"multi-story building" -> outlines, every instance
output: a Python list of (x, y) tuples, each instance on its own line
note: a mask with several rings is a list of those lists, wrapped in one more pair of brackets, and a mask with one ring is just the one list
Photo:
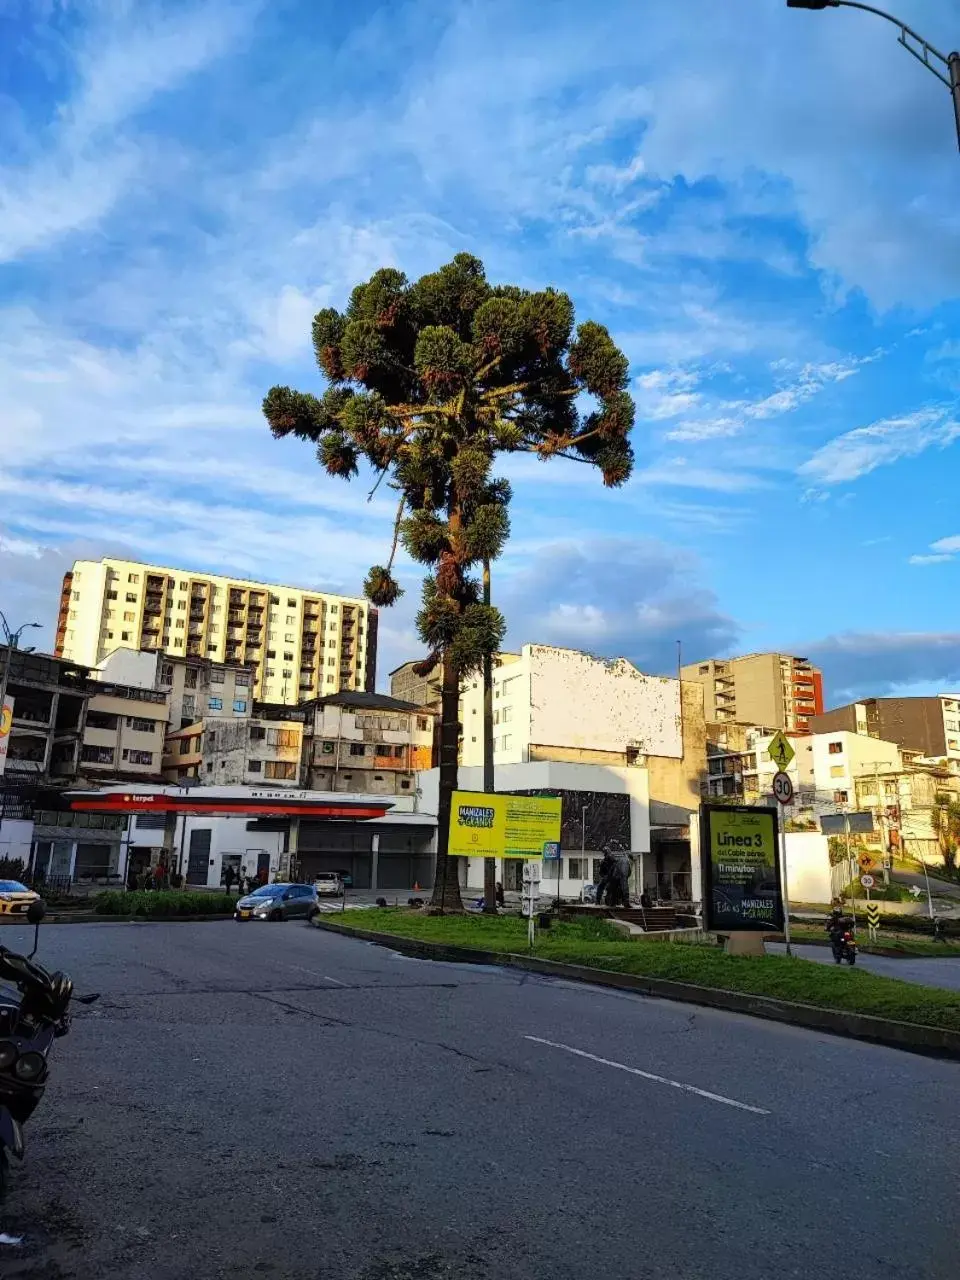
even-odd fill
[(310, 790), (358, 793), (401, 794), (416, 791), (415, 774), (432, 768), (435, 713), (429, 709), (383, 695), (345, 692), (304, 705), (304, 783)]
[[(737, 751), (708, 743), (707, 768), (707, 784), (703, 795), (708, 799), (729, 799), (746, 803), (773, 802), (773, 779), (780, 767), (769, 757), (769, 748), (774, 735), (765, 728), (738, 726), (743, 729), (743, 736)], [(815, 782), (813, 762), (813, 740), (810, 734), (789, 734), (795, 755), (784, 770), (792, 781), (795, 799), (791, 809), (813, 808), (815, 799)]]
[(855, 807), (857, 779), (874, 776), (886, 770), (900, 771), (903, 766), (902, 754), (897, 744), (846, 730), (838, 730), (828, 733), (818, 733), (813, 736), (813, 769), (818, 805), (828, 808), (832, 805), (842, 809)]
[(73, 782), (78, 772), (90, 683), (86, 669), (72, 662), (44, 654), (0, 647), (0, 671), (7, 670), (6, 699), (12, 701), (12, 718), (5, 763), (0, 779), (0, 807), (7, 816), (30, 808), (30, 796), (42, 785)]
[(918, 752), (928, 758), (960, 761), (960, 695), (940, 695), (928, 697), (899, 697), (862, 699), (833, 709), (817, 716), (811, 727), (816, 734), (826, 734), (841, 730), (894, 743), (907, 750)]
[[(84, 667), (50, 655), (0, 647), (0, 671), (8, 670), (6, 697), (13, 705), (7, 756), (0, 771), (0, 857), (16, 859), (50, 881), (81, 879), (109, 880), (118, 867), (125, 818), (69, 813), (60, 793), (77, 783), (86, 766), (81, 757), (86, 736), (97, 731), (87, 728), (87, 707), (97, 686)], [(142, 708), (138, 702), (133, 713), (137, 718)]]
[(418, 664), (414, 661), (408, 661), (389, 673), (390, 687), (390, 694), (393, 698), (419, 706), (439, 710), (441, 701), (442, 684), (439, 666), (428, 676), (418, 675), (414, 669)]
[(163, 691), (101, 681), (90, 681), (90, 694), (82, 737), (79, 771), (84, 779), (92, 782), (99, 778), (112, 781), (160, 781), (161, 763), (168, 718), (168, 697)]
[(256, 704), (252, 715), (244, 719), (227, 719), (208, 716), (202, 722), (201, 763), (195, 776), (199, 776), (205, 785), (249, 785), (268, 784), (272, 787), (299, 787), (304, 726), (302, 711), (278, 706), (273, 707)]
[(710, 659), (681, 667), (681, 679), (701, 684), (704, 692), (704, 714), (708, 723), (739, 723), (801, 733), (811, 732), (812, 718), (823, 711), (822, 673), (805, 658), (771, 652), (751, 654), (727, 659)]
[(56, 654), (94, 668), (116, 647), (162, 652), (175, 657), (205, 658), (248, 666), (253, 673), (255, 696), (266, 701), (288, 704), (344, 690), (374, 689), (376, 646), (376, 610), (365, 600), (106, 557), (100, 561), (77, 561), (63, 579), (57, 634)]

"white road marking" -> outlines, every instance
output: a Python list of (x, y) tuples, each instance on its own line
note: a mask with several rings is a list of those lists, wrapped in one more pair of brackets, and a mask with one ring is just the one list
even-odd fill
[(588, 1060), (617, 1069), (653, 1082), (662, 1084), (697, 1095), (706, 1099), (752, 1113), (762, 1115), (770, 1115), (768, 1110), (750, 1105), (691, 1085), (654, 1074), (584, 1051), (568, 1045), (529, 1035), (524, 1037), (528, 1041), (557, 1049)]
[(317, 971), (300, 966), (281, 962), (277, 962), (282, 967), (309, 975), (313, 977), (317, 977), (342, 987), (348, 986), (348, 984), (328, 975), (324, 975)]

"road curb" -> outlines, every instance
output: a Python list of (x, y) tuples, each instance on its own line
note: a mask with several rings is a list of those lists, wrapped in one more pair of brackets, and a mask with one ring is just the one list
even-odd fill
[(890, 1020), (864, 1014), (857, 1014), (709, 987), (546, 960), (521, 954), (484, 951), (442, 943), (435, 943), (333, 923), (321, 916), (310, 922), (315, 927), (379, 945), (421, 959), (515, 968), (548, 976), (635, 992), (639, 994), (739, 1013), (932, 1056), (960, 1059), (960, 1031)]
[[(44, 917), (43, 926), (56, 924), (117, 923), (132, 923), (207, 922), (233, 919), (233, 914), (174, 915), (164, 916), (100, 914), (93, 912), (72, 912), (60, 914), (51, 911)], [(22, 927), (31, 927), (25, 917), (21, 918), (2, 917), (0, 921), (0, 927), (18, 925)]]

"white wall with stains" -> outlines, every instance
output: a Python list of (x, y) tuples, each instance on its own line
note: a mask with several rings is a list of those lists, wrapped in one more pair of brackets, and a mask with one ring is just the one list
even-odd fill
[(682, 757), (681, 687), (678, 679), (645, 675), (623, 658), (608, 661), (576, 650), (537, 645), (524, 648), (529, 670), (530, 717), (528, 743), (535, 745), (622, 752), (635, 748), (639, 754), (676, 758)]

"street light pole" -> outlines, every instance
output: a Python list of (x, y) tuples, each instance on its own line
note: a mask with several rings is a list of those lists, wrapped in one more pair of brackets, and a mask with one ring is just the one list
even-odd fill
[(786, 0), (787, 7), (811, 10), (843, 7), (857, 9), (874, 14), (895, 25), (899, 31), (899, 43), (916, 58), (949, 89), (952, 95), (959, 148), (960, 144), (960, 52), (954, 51), (947, 56), (935, 48), (915, 31), (889, 12), (857, 0)]
[(8, 684), (11, 654), (14, 649), (18, 649), (20, 637), (25, 630), (31, 628), (40, 628), (41, 624), (37, 622), (24, 623), (15, 631), (11, 629), (4, 614), (0, 611), (0, 626), (2, 630), (5, 648), (2, 672), (0, 676), (0, 713), (3, 707)]

